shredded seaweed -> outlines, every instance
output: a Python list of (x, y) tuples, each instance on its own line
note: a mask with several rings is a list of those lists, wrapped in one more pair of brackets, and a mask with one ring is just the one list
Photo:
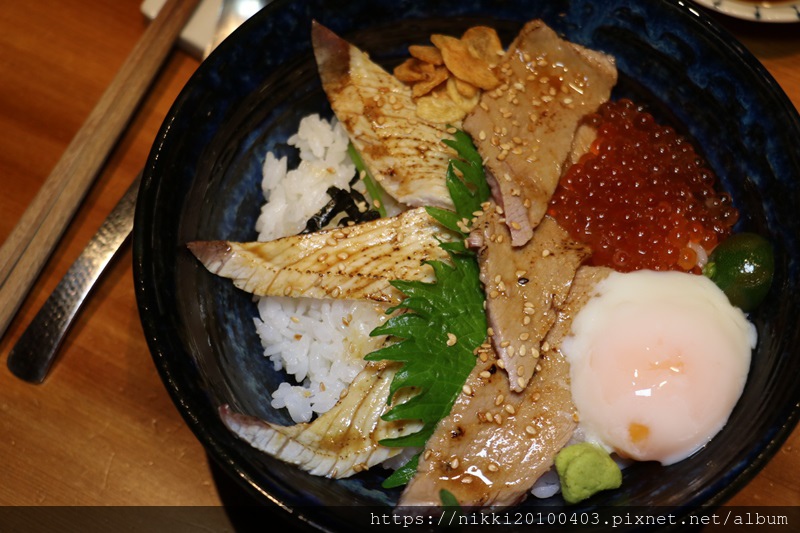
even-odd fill
[(367, 201), (361, 193), (353, 189), (347, 190), (332, 186), (328, 188), (327, 192), (331, 199), (315, 214), (307, 221), (306, 226), (302, 233), (314, 233), (328, 226), (340, 217), (336, 222), (340, 227), (350, 223), (358, 223), (367, 222), (381, 217), (375, 209), (368, 209)]
[[(426, 262), (433, 268), (436, 281), (431, 283), (416, 281), (395, 280), (390, 283), (405, 295), (403, 302), (386, 312), (405, 310), (371, 332), (371, 336), (387, 335), (400, 339), (397, 343), (388, 345), (366, 356), (369, 361), (390, 360), (404, 363), (392, 381), (388, 402), (401, 388), (412, 387), (419, 392), (406, 402), (393, 405), (382, 417), (386, 421), (419, 420), (424, 424), (420, 430), (407, 436), (382, 440), (381, 444), (394, 447), (423, 447), (441, 419), (448, 415), (475, 363), (475, 351), (486, 339), (487, 323), (483, 306), (485, 298), (475, 254), (467, 249), (461, 241), (440, 244), (448, 254), (452, 265), (439, 261)], [(445, 140), (460, 156), (448, 165), (447, 182), (456, 210), (450, 211), (438, 208), (428, 208), (428, 212), (446, 227), (466, 236), (473, 214), (489, 197), (489, 190), (479, 156), (470, 139), (465, 133), (458, 131), (453, 141)], [(394, 487), (407, 483), (416, 471), (417, 456), (386, 480), (383, 487)]]

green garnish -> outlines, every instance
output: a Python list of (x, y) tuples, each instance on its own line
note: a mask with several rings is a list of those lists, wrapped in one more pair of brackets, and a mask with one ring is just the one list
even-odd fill
[(755, 310), (768, 294), (774, 277), (775, 263), (774, 253), (772, 244), (758, 234), (744, 232), (734, 234), (723, 241), (713, 250), (703, 271), (727, 296), (732, 305), (736, 306), (747, 312)]
[(437, 423), (449, 413), (467, 377), (475, 365), (474, 351), (486, 338), (487, 324), (483, 307), (484, 295), (477, 263), (472, 254), (449, 252), (453, 267), (441, 261), (428, 261), (436, 276), (436, 283), (396, 280), (390, 283), (407, 296), (402, 302), (387, 312), (391, 313), (400, 309), (411, 311), (397, 315), (372, 331), (371, 335), (390, 335), (403, 340), (373, 352), (365, 358), (370, 361), (391, 360), (405, 363), (393, 378), (389, 395), (390, 400), (402, 387), (415, 387), (419, 392), (406, 402), (394, 405), (382, 418), (387, 421), (408, 420), (421, 420), (424, 425), (420, 431), (403, 437), (382, 440), (381, 444), (389, 446), (422, 446), (432, 433)]
[(406, 485), (409, 482), (416, 472), (418, 466), (419, 454), (416, 454), (407, 462), (402, 466), (393, 472), (390, 476), (386, 478), (382, 484), (382, 488), (394, 488)]
[(454, 507), (460, 509), (460, 504), (456, 497), (450, 492), (445, 489), (441, 489), (439, 494), (442, 505), (442, 507)]
[(464, 234), (468, 233), (469, 221), (474, 217), (473, 213), (480, 210), (483, 203), (489, 199), (491, 193), (486, 179), (480, 155), (475, 148), (469, 136), (461, 130), (457, 130), (452, 140), (446, 139), (442, 141), (455, 150), (459, 154), (459, 159), (453, 159), (449, 162), (446, 177), (447, 186), (455, 207), (455, 212), (435, 207), (427, 207), (426, 211), (439, 222), (450, 230)]
[(368, 194), (372, 200), (373, 206), (378, 212), (381, 217), (386, 217), (387, 213), (382, 200), (381, 190), (380, 186), (368, 170), (362, 158), (351, 142), (348, 146), (348, 153), (355, 166), (359, 176), (364, 183)]
[[(479, 276), (479, 267), (474, 254), (466, 249), (462, 241), (440, 244), (449, 256), (453, 266), (438, 260), (426, 262), (433, 268), (436, 280), (432, 283), (396, 280), (390, 283), (405, 295), (404, 301), (386, 312), (408, 311), (395, 316), (371, 332), (371, 336), (390, 335), (401, 340), (365, 356), (368, 361), (390, 360), (404, 363), (393, 379), (390, 389), (389, 403), (399, 389), (414, 387), (419, 392), (406, 402), (393, 405), (382, 417), (386, 421), (419, 420), (424, 424), (418, 432), (402, 437), (381, 440), (381, 444), (394, 447), (423, 446), (441, 419), (448, 415), (475, 363), (475, 350), (486, 339), (487, 323), (483, 305), (485, 296)], [(428, 213), (445, 226), (465, 236), (472, 216), (489, 197), (490, 193), (481, 164), (481, 160), (468, 135), (458, 130), (454, 140), (443, 141), (456, 150), (460, 158), (452, 160), (448, 167), (447, 182), (456, 212), (435, 208), (427, 208)], [(416, 471), (418, 455), (383, 483), (386, 488), (399, 486), (408, 482)]]

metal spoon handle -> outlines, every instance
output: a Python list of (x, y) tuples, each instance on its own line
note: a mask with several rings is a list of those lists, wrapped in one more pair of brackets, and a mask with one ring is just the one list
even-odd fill
[(7, 361), (7, 366), (14, 375), (26, 381), (39, 383), (43, 381), (54, 361), (60, 345), (83, 303), (107, 265), (132, 231), (135, 202), (141, 179), (141, 172), (134, 180), (124, 195), (59, 283), (10, 352)]

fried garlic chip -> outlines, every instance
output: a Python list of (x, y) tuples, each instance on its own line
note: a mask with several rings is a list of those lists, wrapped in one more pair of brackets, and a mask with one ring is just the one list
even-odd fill
[(458, 38), (440, 34), (434, 34), (430, 37), (434, 45), (441, 51), (445, 66), (455, 76), (484, 90), (491, 90), (498, 86), (501, 81), (494, 75), (488, 62), (475, 56), (470, 52), (468, 44)]
[(475, 26), (466, 30), (460, 39), (442, 34), (431, 35), (432, 45), (411, 45), (408, 49), (411, 57), (394, 69), (395, 78), (412, 87), (412, 95), (417, 104), (416, 114), (421, 118), (438, 123), (458, 122), (478, 104), (481, 91), (495, 88), (500, 82), (492, 70), (504, 53), (499, 37), (494, 29), (484, 26)]
[(504, 52), (499, 36), (493, 28), (482, 26), (475, 26), (466, 30), (461, 39), (467, 46), (469, 52), (479, 59), (483, 60), (491, 67), (495, 66), (499, 61)]
[(434, 123), (445, 124), (450, 124), (460, 122), (465, 117), (467, 112), (461, 107), (447, 96), (446, 92), (440, 91), (422, 97), (417, 100), (417, 108), (416, 113), (419, 117)]
[(440, 66), (444, 64), (444, 61), (440, 50), (434, 46), (412, 45), (409, 48), (409, 52), (412, 57), (419, 59), (419, 60), (433, 65)]

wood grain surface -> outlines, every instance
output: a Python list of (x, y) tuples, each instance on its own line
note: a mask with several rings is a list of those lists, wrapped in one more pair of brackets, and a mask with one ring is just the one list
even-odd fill
[[(208, 506), (221, 511), (204, 523), (209, 531), (231, 530), (234, 526), (224, 506), (246, 497), (214, 466), (175, 408), (152, 364), (138, 316), (133, 289), (130, 246), (125, 249), (102, 279), (74, 327), (49, 378), (40, 386), (16, 380), (6, 369), (5, 359), (14, 342), (144, 163), (154, 137), (171, 104), (199, 62), (181, 51), (174, 51), (63, 238), (0, 345), (0, 506)], [(147, 26), (138, 0), (39, 0), (35, 2), (4, 2), (0, 12), (0, 174), (4, 190), (0, 198), (0, 242), (6, 239)], [(800, 25), (760, 25), (714, 15), (761, 60), (796, 105), (800, 108)], [(763, 470), (727, 504), (800, 506), (800, 430), (795, 430)]]

